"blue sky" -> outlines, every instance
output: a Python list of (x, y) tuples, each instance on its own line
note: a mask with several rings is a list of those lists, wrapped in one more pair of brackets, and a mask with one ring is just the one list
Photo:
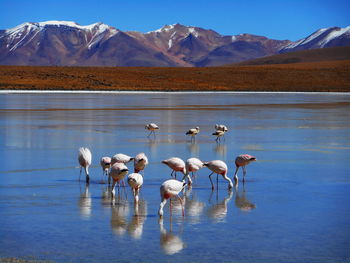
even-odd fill
[(275, 39), (289, 39), (295, 41), (308, 35), (320, 28), (335, 26), (344, 27), (350, 25), (350, 0), (238, 0), (214, 0), (210, 1), (190, 0), (117, 0), (101, 1), (82, 0), (72, 1), (62, 0), (58, 1), (52, 0), (27, 1), (23, 0), (0, 0), (0, 29), (5, 29), (13, 27), (24, 22), (38, 22), (50, 20), (61, 20), (74, 21), (82, 25), (86, 25), (98, 22), (103, 22), (124, 31), (136, 31), (145, 32), (157, 29), (166, 24), (178, 23), (212, 29), (223, 35), (231, 35), (243, 33), (262, 35)]

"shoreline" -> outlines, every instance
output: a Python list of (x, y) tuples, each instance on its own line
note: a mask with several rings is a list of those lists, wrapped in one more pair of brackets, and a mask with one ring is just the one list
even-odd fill
[(10, 90), (0, 90), (0, 94), (45, 94), (49, 93), (58, 94), (301, 94), (324, 95), (350, 95), (350, 92), (343, 92), (321, 91), (261, 91), (141, 91), (136, 90), (132, 91), (112, 91), (100, 90), (102, 91), (96, 90), (34, 90), (36, 89), (30, 90), (16, 90), (18, 89)]

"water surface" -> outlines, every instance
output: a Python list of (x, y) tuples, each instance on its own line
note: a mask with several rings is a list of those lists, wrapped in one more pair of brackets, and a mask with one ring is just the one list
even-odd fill
[[(34, 258), (59, 262), (318, 262), (350, 262), (350, 176), (350, 94), (248, 94), (244, 93), (206, 94), (193, 93), (175, 94), (56, 94), (0, 94), (0, 251), (0, 257)], [(187, 189), (183, 195), (185, 203), (185, 217), (182, 219), (180, 202), (174, 200), (171, 218), (168, 203), (165, 209), (164, 220), (159, 223), (157, 213), (160, 199), (159, 186), (165, 180), (170, 178), (170, 169), (160, 161), (175, 156), (186, 159), (194, 156), (205, 161), (220, 159), (229, 165), (229, 177), (233, 177), (235, 157), (243, 152), (257, 156), (258, 161), (249, 165), (246, 184), (239, 182), (237, 189), (228, 192), (226, 181), (219, 177), (218, 189), (212, 191), (208, 176), (210, 172), (206, 167), (199, 171), (192, 189)], [(98, 162), (101, 157), (122, 153), (134, 155), (144, 151), (151, 161), (145, 172), (140, 205), (135, 208), (129, 187), (112, 202), (106, 184), (101, 184), (102, 172)], [(89, 146), (93, 155), (93, 164), (90, 169), (91, 181), (90, 186), (78, 181), (79, 173), (77, 151), (80, 146)], [(216, 122), (225, 124), (230, 128), (224, 141), (216, 143), (212, 134)], [(155, 139), (149, 139), (143, 125), (150, 122), (156, 122), (161, 128)], [(197, 125), (201, 130), (195, 142), (191, 143), (184, 133)]]

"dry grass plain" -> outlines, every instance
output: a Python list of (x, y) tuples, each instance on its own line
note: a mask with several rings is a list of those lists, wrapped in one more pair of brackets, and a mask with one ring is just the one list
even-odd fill
[(0, 89), (29, 90), (85, 90), (152, 91), (299, 91), (314, 92), (318, 91), (331, 92), (350, 92), (350, 60), (286, 64), (239, 66), (199, 68), (158, 68), (136, 67), (46, 67), (24, 66), (0, 66)]

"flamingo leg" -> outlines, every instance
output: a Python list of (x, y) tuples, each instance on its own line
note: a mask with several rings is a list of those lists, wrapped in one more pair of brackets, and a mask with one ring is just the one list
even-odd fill
[(184, 209), (183, 202), (179, 195), (178, 194), (178, 198), (179, 198), (182, 209), (182, 215), (184, 218)]
[(80, 178), (82, 173), (82, 166), (80, 166), (80, 169), (79, 180), (80, 182)]
[(172, 170), (171, 175), (172, 178), (173, 176), (174, 170)]
[(212, 190), (214, 190), (214, 185), (212, 181), (211, 177), (214, 172), (212, 172), (209, 176), (210, 181), (212, 186)]
[(218, 174), (216, 174), (217, 187), (218, 190)]
[(243, 184), (245, 182), (246, 170), (246, 166), (244, 166), (242, 167), (243, 173)]
[(148, 137), (152, 134), (152, 130), (148, 135), (147, 137)]

